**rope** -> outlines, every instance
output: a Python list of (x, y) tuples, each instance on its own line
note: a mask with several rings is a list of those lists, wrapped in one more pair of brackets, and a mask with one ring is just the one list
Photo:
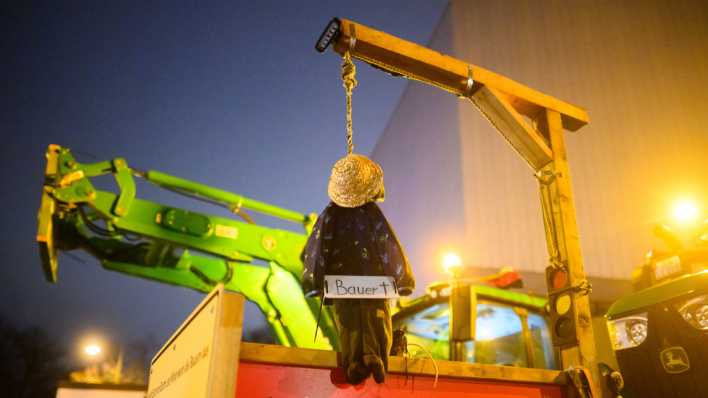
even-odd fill
[[(430, 352), (422, 346), (418, 344), (414, 343), (408, 343), (408, 346), (413, 346), (418, 348), (424, 352), (429, 358), (433, 363), (435, 370), (435, 377), (433, 385), (433, 388), (436, 388), (437, 386), (439, 375), (439, 370), (438, 365), (436, 361)], [(417, 352), (416, 355), (418, 354)]]
[(349, 51), (344, 53), (342, 65), (342, 81), (346, 96), (346, 120), (347, 142), (347, 153), (352, 154), (354, 146), (353, 144), (352, 113), (352, 97), (353, 89), (357, 86), (357, 81), (355, 77), (356, 73), (356, 69), (355, 65), (352, 61)]

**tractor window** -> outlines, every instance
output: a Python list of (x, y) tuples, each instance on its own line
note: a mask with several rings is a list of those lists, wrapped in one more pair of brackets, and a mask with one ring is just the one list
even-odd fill
[[(430, 352), (433, 357), (439, 359), (449, 359), (449, 310), (448, 303), (435, 304), (423, 310), (404, 319), (401, 323), (397, 323), (396, 327), (406, 326), (407, 330), (407, 339), (409, 344), (415, 344), (423, 347)], [(415, 347), (410, 347), (411, 355), (419, 350)]]
[(515, 312), (511, 306), (479, 300), (477, 307), (477, 313), (474, 348), (474, 362), (488, 364), (526, 367), (527, 363), (526, 353), (523, 339), (521, 319)]
[[(521, 319), (510, 305), (479, 299), (477, 306), (477, 315), (475, 329), (476, 339), (467, 343), (468, 362), (526, 367), (528, 362), (523, 337)], [(439, 302), (395, 322), (395, 328), (406, 326), (408, 342), (424, 347), (437, 359), (449, 359), (449, 308), (447, 302)], [(547, 323), (540, 314), (528, 312), (528, 325), (531, 332), (535, 354), (535, 367), (554, 369), (556, 365)], [(412, 355), (419, 351), (414, 345), (409, 348)]]
[(556, 369), (556, 364), (554, 351), (548, 326), (546, 319), (539, 314), (535, 313), (529, 312), (528, 317), (528, 324), (533, 340), (534, 354), (536, 361), (536, 367), (551, 369)]

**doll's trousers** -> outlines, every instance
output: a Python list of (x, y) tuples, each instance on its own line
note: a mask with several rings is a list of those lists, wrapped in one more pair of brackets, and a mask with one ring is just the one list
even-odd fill
[(357, 384), (373, 372), (377, 382), (383, 382), (383, 375), (388, 367), (388, 355), (390, 351), (392, 342), (392, 329), (390, 308), (387, 299), (333, 299), (334, 311), (339, 335), (342, 358), (342, 363), (351, 384)]

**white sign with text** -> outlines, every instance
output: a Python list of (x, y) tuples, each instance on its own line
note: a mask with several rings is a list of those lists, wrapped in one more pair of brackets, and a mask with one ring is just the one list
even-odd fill
[(149, 372), (148, 389), (145, 398), (234, 398), (237, 394), (236, 388), (242, 328), (244, 297), (240, 294), (224, 290), (223, 284), (219, 284), (196, 308), (164, 345), (152, 360)]
[(324, 282), (325, 298), (359, 298), (382, 299), (395, 298), (399, 297), (397, 287), (393, 277), (383, 276), (363, 276), (341, 275), (325, 275)]

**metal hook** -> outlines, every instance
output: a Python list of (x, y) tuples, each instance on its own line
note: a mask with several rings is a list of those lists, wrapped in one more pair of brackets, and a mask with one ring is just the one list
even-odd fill
[(353, 52), (354, 49), (356, 44), (356, 39), (355, 28), (354, 24), (350, 24), (350, 28), (349, 47), (349, 52)]
[(471, 96), (474, 83), (474, 81), (472, 75), (472, 68), (469, 64), (468, 67), (468, 75), (465, 90), (465, 94), (467, 97)]

